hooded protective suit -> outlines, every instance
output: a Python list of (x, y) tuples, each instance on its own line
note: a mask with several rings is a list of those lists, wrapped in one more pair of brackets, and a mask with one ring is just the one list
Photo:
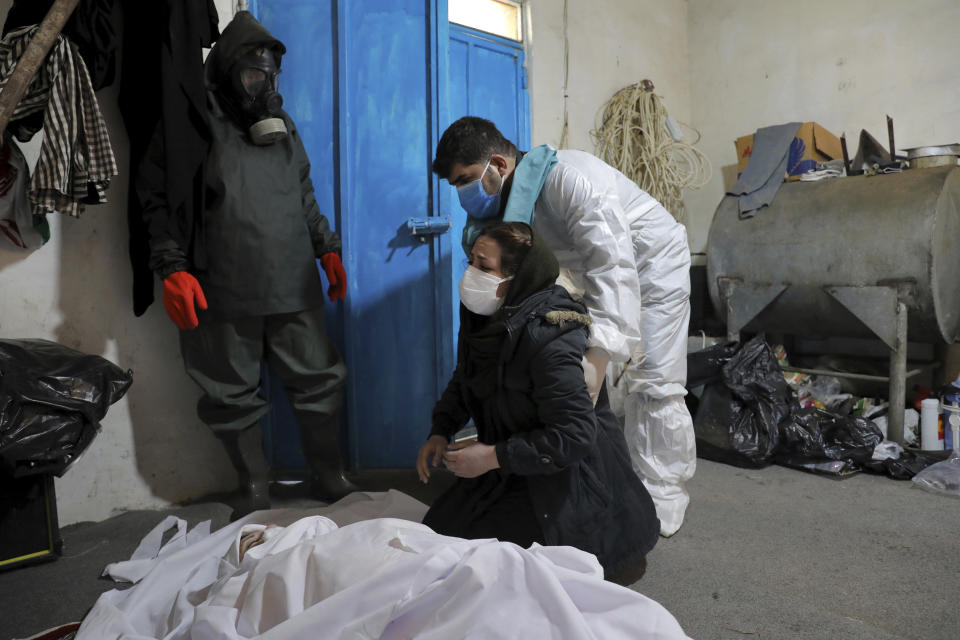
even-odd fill
[(593, 322), (588, 347), (598, 346), (610, 353), (612, 363), (627, 363), (625, 374), (609, 376), (608, 385), (613, 407), (622, 407), (625, 433), (634, 467), (654, 499), (663, 535), (672, 535), (682, 523), (689, 496), (683, 484), (694, 475), (696, 464), (695, 442), (692, 421), (685, 404), (686, 344), (690, 310), (689, 251), (685, 229), (663, 206), (617, 170), (587, 152), (559, 150), (556, 165), (546, 177), (535, 205), (533, 229), (554, 251), (562, 268), (561, 283), (582, 296)]
[[(341, 244), (315, 200), (308, 158), (293, 121), (282, 111), (278, 114), (285, 122), (289, 135), (268, 146), (254, 145), (249, 136), (248, 123), (231, 97), (229, 74), (234, 62), (254, 47), (264, 47), (282, 54), (284, 47), (247, 12), (240, 12), (227, 26), (208, 57), (205, 67), (210, 88), (208, 120), (213, 140), (206, 159), (206, 202), (201, 216), (189, 227), (178, 211), (168, 210), (163, 178), (165, 169), (162, 151), (155, 144), (144, 163), (138, 188), (150, 237), (151, 254), (150, 265), (162, 278), (181, 270), (190, 271), (198, 280), (209, 304), (209, 312), (222, 319), (290, 312), (319, 307), (323, 305), (321, 282), (314, 260), (327, 253), (340, 253)], [(193, 243), (202, 244), (205, 264), (197, 264), (188, 248)]]
[[(315, 495), (336, 498), (352, 488), (342, 480), (337, 421), (347, 371), (324, 330), (323, 291), (316, 258), (339, 265), (340, 239), (330, 228), (315, 199), (307, 155), (294, 123), (273, 101), (259, 101), (238, 94), (240, 76), (270, 57), (258, 89), (276, 93), (275, 75), (285, 48), (249, 12), (239, 12), (225, 29), (205, 62), (211, 141), (205, 164), (205, 204), (201, 216), (189, 221), (168, 206), (164, 188), (164, 156), (156, 135), (141, 172), (138, 188), (150, 237), (152, 267), (164, 281), (165, 303), (172, 319), (181, 327), (180, 346), (187, 371), (204, 393), (198, 405), (198, 416), (222, 438), (243, 482), (249, 475), (254, 498), (265, 494), (266, 471), (257, 424), (270, 407), (260, 393), (262, 359), (281, 378), (300, 426), (304, 452), (313, 471)], [(267, 144), (256, 140), (251, 125), (266, 118), (281, 119), (285, 131)], [(206, 260), (200, 265), (189, 245), (201, 244)], [(186, 306), (184, 318), (174, 313)], [(194, 314), (194, 294), (199, 308)]]

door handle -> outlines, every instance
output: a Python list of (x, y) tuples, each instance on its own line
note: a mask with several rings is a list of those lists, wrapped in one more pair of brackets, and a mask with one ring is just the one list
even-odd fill
[(435, 216), (423, 218), (409, 218), (407, 222), (407, 226), (413, 236), (417, 238), (422, 242), (426, 242), (429, 237), (443, 234), (450, 230), (451, 226), (451, 219), (447, 216)]

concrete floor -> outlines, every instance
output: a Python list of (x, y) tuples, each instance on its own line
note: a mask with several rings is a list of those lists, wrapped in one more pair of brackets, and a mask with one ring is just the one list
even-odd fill
[(649, 557), (648, 574), (636, 588), (671, 611), (691, 637), (701, 639), (806, 639), (883, 640), (894, 639), (957, 640), (960, 629), (960, 500), (926, 492), (907, 482), (864, 473), (841, 481), (776, 466), (751, 471), (698, 459), (697, 473), (690, 485), (692, 500), (684, 526), (672, 539), (662, 539)]
[[(960, 636), (960, 500), (939, 496), (882, 476), (863, 474), (840, 481), (775, 466), (760, 470), (746, 470), (701, 460), (690, 487), (692, 501), (684, 527), (671, 539), (662, 539), (650, 555), (647, 576), (634, 587), (671, 610), (690, 637), (703, 640), (798, 639), (888, 640), (893, 639), (954, 640)], [(0, 640), (27, 636), (54, 625), (79, 620), (100, 593), (115, 586), (98, 575), (107, 562), (128, 558), (142, 536), (168, 512), (130, 512), (99, 523), (82, 523), (63, 528), (64, 556), (52, 563), (0, 573)], [(376, 490), (392, 486), (428, 502), (442, 486), (423, 487), (411, 472), (370, 472), (361, 476), (365, 489)], [(231, 510), (219, 501), (210, 501), (173, 510), (192, 524), (211, 517), (215, 528), (225, 523)], [(297, 502), (293, 497), (282, 504), (291, 507)]]

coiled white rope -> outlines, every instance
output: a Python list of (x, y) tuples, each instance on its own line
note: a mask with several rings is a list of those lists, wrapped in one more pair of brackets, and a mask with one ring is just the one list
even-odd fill
[(597, 155), (606, 162), (619, 170), (662, 204), (680, 222), (686, 224), (686, 211), (683, 200), (683, 189), (699, 189), (708, 183), (712, 174), (712, 167), (707, 157), (693, 146), (700, 141), (700, 133), (688, 125), (681, 123), (696, 134), (696, 139), (691, 143), (674, 140), (667, 125), (668, 114), (660, 97), (655, 94), (652, 81), (645, 80), (619, 90), (603, 107), (601, 123), (591, 134), (595, 140)]

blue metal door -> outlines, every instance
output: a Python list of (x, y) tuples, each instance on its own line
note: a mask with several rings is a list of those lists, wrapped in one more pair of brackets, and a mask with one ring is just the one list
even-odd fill
[[(332, 0), (281, 2), (271, 0), (251, 3), (251, 11), (288, 49), (283, 61), (280, 88), (286, 102), (284, 106), (294, 119), (309, 156), (316, 200), (336, 231), (341, 229), (337, 203), (339, 195), (336, 186), (337, 167), (336, 74), (334, 50), (337, 28)], [(299, 428), (280, 381), (264, 364), (262, 393), (271, 403), (271, 409), (262, 421), (265, 449), (274, 471), (282, 477), (304, 471), (307, 465), (300, 442)], [(342, 307), (328, 303), (325, 314), (328, 333), (343, 354)]]
[[(450, 236), (412, 237), (408, 219), (441, 217), (449, 198), (429, 169), (445, 112), (438, 90), (446, 76), (446, 57), (437, 46), (447, 41), (446, 3), (442, 0), (257, 0), (250, 7), (261, 22), (288, 47), (280, 83), (286, 109), (297, 124), (309, 154), (319, 204), (343, 238), (343, 259), (349, 284), (345, 302), (327, 306), (328, 327), (349, 369), (345, 406), (351, 467), (410, 467), (428, 433), (432, 407), (452, 367), (453, 339), (450, 312)], [(276, 401), (268, 429), (275, 467), (302, 465), (295, 423), (274, 382), (267, 389)]]
[[(522, 43), (510, 40), (455, 24), (449, 24), (449, 59), (448, 108), (449, 120), (443, 128), (464, 115), (478, 116), (491, 120), (505, 136), (521, 149), (529, 149), (529, 106)], [(453, 246), (451, 260), (451, 309), (454, 337), (459, 329), (459, 302), (458, 283), (466, 267), (466, 258), (460, 246), (460, 240), (467, 215), (459, 205), (453, 187), (447, 187), (451, 200), (451, 242)]]

